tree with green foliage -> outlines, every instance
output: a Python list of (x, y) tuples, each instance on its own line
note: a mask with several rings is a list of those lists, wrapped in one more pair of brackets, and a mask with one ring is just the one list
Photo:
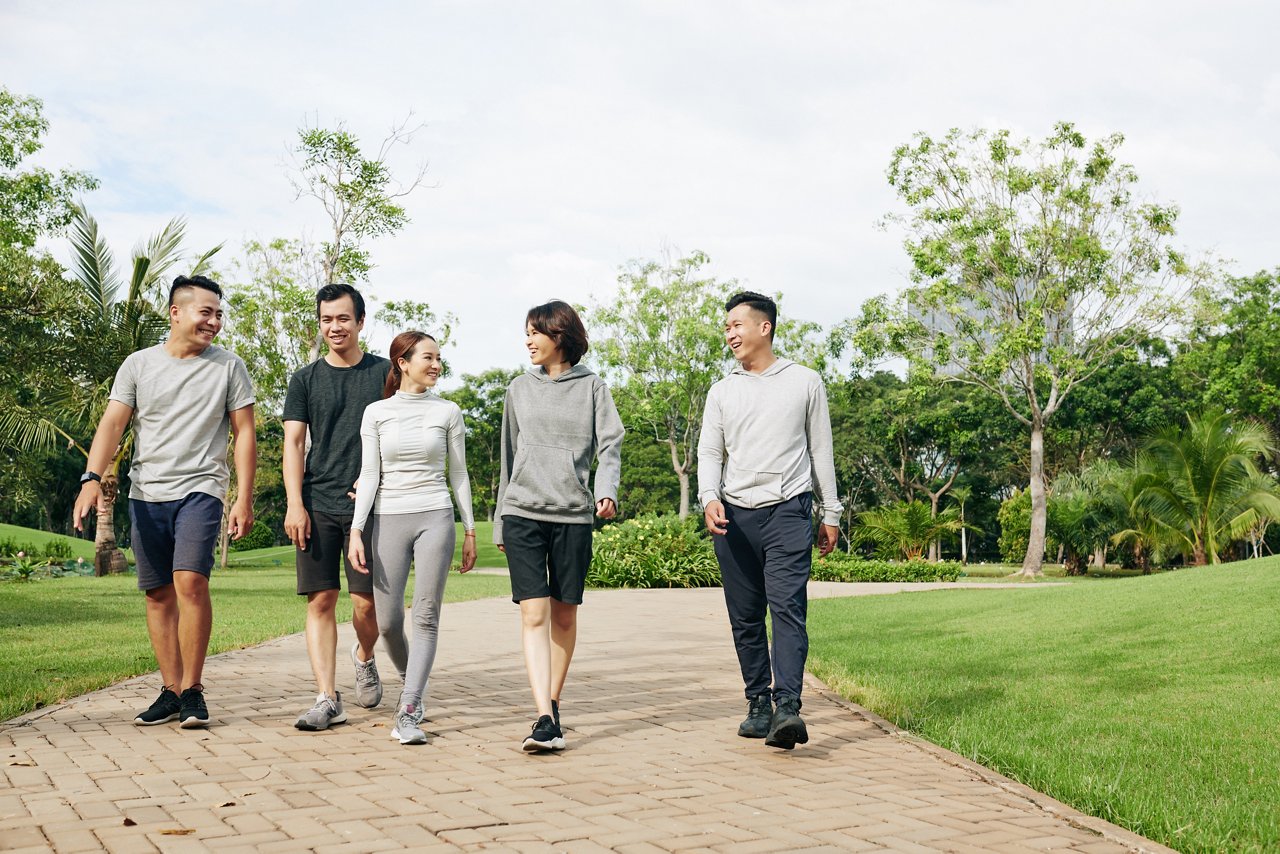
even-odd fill
[(1202, 293), (1197, 306), (1196, 321), (1189, 330), (1186, 343), (1180, 347), (1171, 365), (1193, 408), (1222, 408), (1232, 413), (1262, 420), (1275, 433), (1280, 433), (1280, 269), (1271, 272), (1261, 271), (1251, 276), (1228, 278), (1220, 287)]
[(401, 201), (423, 184), (427, 167), (423, 163), (408, 183), (395, 180), (389, 161), (395, 148), (410, 145), (423, 126), (410, 127), (407, 121), (393, 126), (372, 157), (365, 154), (357, 137), (340, 121), (333, 129), (305, 127), (299, 130), (294, 171), (291, 175), (297, 198), (310, 197), (320, 202), (329, 218), (330, 235), (320, 246), (323, 284), (345, 281), (366, 281), (373, 265), (366, 243), (369, 239), (394, 234), (408, 224), (409, 219)]
[(1063, 122), (1042, 143), (1015, 142), (1007, 131), (951, 131), (939, 140), (923, 134), (894, 151), (887, 178), (910, 213), (889, 218), (906, 229), (905, 247), (912, 262), (912, 283), (896, 302), (881, 297), (865, 303), (856, 340), (865, 358), (890, 353), (908, 357), (914, 371), (938, 370), (949, 380), (971, 384), (998, 398), (1028, 433), (1031, 525), (1022, 573), (1040, 576), (1046, 543), (1045, 430), (1068, 397), (1116, 356), (1157, 335), (1179, 317), (1185, 292), (1208, 279), (1208, 266), (1193, 264), (1172, 245), (1178, 209), (1144, 200), (1136, 191), (1137, 172), (1116, 158), (1124, 137), (1116, 133), (1090, 143), (1071, 124)]
[(1261, 518), (1280, 519), (1280, 497), (1258, 467), (1259, 461), (1276, 457), (1276, 438), (1264, 424), (1246, 419), (1236, 419), (1219, 410), (1188, 417), (1186, 426), (1172, 425), (1155, 436), (1140, 455), (1136, 505), (1150, 516), (1162, 531), (1175, 538), (1192, 565), (1217, 564), (1224, 549), (1232, 542), (1243, 539)]

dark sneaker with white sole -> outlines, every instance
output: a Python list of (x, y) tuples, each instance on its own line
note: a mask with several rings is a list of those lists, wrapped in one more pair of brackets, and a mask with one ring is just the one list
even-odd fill
[(533, 726), (530, 735), (524, 739), (522, 747), (525, 752), (540, 752), (564, 749), (566, 743), (561, 730), (551, 715), (541, 715)]
[(768, 733), (765, 742), (767, 746), (790, 750), (797, 744), (807, 743), (809, 739), (806, 726), (799, 714), (801, 702), (798, 697), (782, 696), (778, 701), (772, 716)]
[(181, 708), (180, 699), (176, 693), (165, 687), (150, 707), (136, 716), (133, 722), (140, 726), (151, 726), (167, 723), (178, 719)]
[(738, 735), (742, 737), (759, 739), (766, 738), (769, 733), (773, 711), (772, 696), (766, 692), (749, 699), (749, 707), (747, 717), (739, 724)]
[(202, 728), (207, 726), (209, 721), (209, 715), (204, 698), (203, 689), (194, 686), (183, 691), (179, 699), (180, 703), (179, 719), (181, 728)]
[(348, 719), (342, 704), (340, 692), (335, 692), (335, 697), (330, 697), (324, 694), (318, 695), (314, 705), (300, 716), (295, 723), (295, 728), (306, 731), (321, 731), (327, 729), (330, 725), (345, 723)]

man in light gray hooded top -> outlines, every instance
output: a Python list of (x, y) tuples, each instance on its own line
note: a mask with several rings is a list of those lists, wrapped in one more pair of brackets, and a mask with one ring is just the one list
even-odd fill
[[(815, 492), (823, 515), (816, 540), (822, 556), (835, 548), (842, 505), (837, 499), (829, 412), (824, 385), (815, 371), (776, 356), (771, 348), (778, 310), (772, 298), (744, 291), (726, 303), (725, 337), (738, 365), (708, 392), (698, 451), (699, 497), (721, 569), (726, 602), (749, 705), (748, 715), (737, 730), (742, 737), (765, 738), (767, 745), (787, 749), (808, 742), (807, 729), (798, 712), (807, 650), (807, 590), (814, 540), (812, 515)], [(772, 617), (773, 647), (770, 651), (765, 624), (766, 606)]]

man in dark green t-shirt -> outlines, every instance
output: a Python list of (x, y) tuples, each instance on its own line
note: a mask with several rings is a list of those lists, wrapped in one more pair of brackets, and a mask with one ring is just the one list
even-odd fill
[(306, 632), (308, 654), (319, 691), (314, 705), (300, 716), (294, 726), (304, 730), (322, 730), (347, 720), (335, 683), (337, 630), (335, 610), (341, 586), (339, 564), (344, 561), (357, 641), (352, 649), (357, 703), (369, 709), (381, 703), (382, 687), (373, 656), (378, 634), (371, 575), (346, 561), (347, 541), (354, 513), (352, 494), (360, 467), (360, 427), (365, 406), (382, 398), (390, 363), (385, 359), (362, 351), (358, 339), (366, 318), (363, 296), (349, 284), (329, 284), (319, 290), (316, 296), (319, 331), (329, 349), (326, 356), (296, 371), (290, 380), (283, 413), (284, 431), (283, 477), (288, 503), (284, 530), (296, 547), (297, 593), (308, 597)]

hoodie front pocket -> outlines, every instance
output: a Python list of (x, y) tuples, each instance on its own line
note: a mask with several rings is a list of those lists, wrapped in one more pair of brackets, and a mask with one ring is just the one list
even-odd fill
[(736, 500), (749, 507), (762, 507), (784, 501), (782, 472), (758, 471), (729, 465), (726, 469), (723, 479), (725, 496), (732, 501)]
[(592, 495), (576, 468), (572, 452), (563, 448), (541, 445), (522, 445), (517, 451), (511, 479), (506, 494), (506, 500), (521, 506), (556, 508), (578, 511), (589, 510), (594, 506)]

